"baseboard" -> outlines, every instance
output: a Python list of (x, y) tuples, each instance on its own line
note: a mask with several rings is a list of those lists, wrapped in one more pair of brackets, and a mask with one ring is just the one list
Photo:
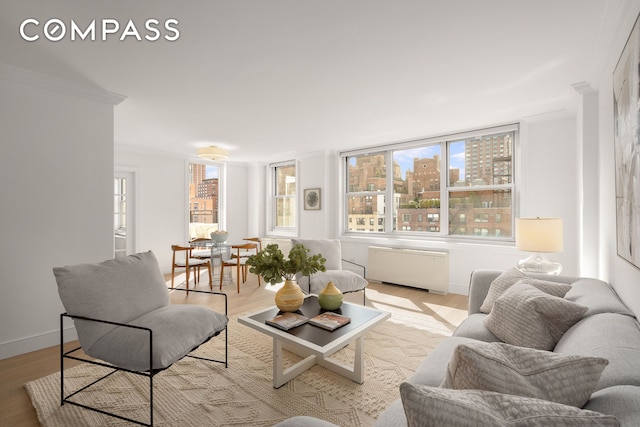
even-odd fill
[[(0, 360), (20, 355), (34, 351), (50, 347), (59, 345), (60, 337), (60, 330), (54, 331), (3, 343), (0, 344)], [(65, 342), (76, 340), (77, 338), (77, 334), (75, 327), (71, 326), (64, 329)]]
[(457, 294), (462, 295), (468, 296), (469, 287), (467, 283), (463, 285), (450, 283), (449, 286), (449, 293)]

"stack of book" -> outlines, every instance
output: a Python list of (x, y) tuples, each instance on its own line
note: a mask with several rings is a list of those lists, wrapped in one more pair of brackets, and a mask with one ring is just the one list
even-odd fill
[(299, 313), (291, 312), (284, 312), (286, 313), (281, 313), (271, 319), (266, 320), (265, 322), (270, 325), (286, 331), (307, 323), (331, 331), (347, 324), (352, 320), (348, 317), (332, 312), (325, 312), (311, 318), (308, 318)]

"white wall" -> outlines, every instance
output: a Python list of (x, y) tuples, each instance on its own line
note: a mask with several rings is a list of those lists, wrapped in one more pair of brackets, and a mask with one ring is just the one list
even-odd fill
[(85, 97), (74, 85), (11, 68), (0, 67), (0, 128), (2, 132), (2, 154), (0, 158), (0, 195), (2, 202), (0, 225), (0, 253), (1, 290), (0, 305), (0, 359), (57, 344), (59, 337), (59, 314), (63, 312), (52, 271), (53, 267), (107, 259), (113, 257), (113, 102), (108, 96), (88, 88)]
[[(575, 155), (576, 145), (576, 117), (566, 113), (542, 117), (523, 123), (520, 134), (521, 175), (519, 190), (521, 195), (520, 216), (558, 216), (564, 219), (564, 235), (565, 249), (563, 253), (553, 254), (551, 258), (563, 264), (565, 274), (578, 275), (580, 270), (578, 244), (578, 194), (575, 190), (578, 186), (578, 160)], [(367, 266), (367, 246), (376, 245), (448, 251), (450, 255), (450, 292), (466, 294), (470, 275), (473, 270), (484, 268), (507, 269), (516, 265), (518, 260), (530, 255), (516, 250), (512, 245), (496, 245), (447, 242), (425, 239), (389, 238), (364, 236), (343, 237), (343, 258)], [(299, 159), (299, 169), (300, 189), (318, 187), (322, 188), (322, 209), (318, 211), (301, 211), (299, 228), (301, 238), (334, 238), (340, 236), (339, 223), (339, 202), (340, 192), (338, 175), (340, 158), (337, 153), (322, 152), (303, 155)]]
[[(136, 206), (135, 216), (136, 228), (136, 241), (135, 250), (139, 252), (151, 250), (157, 256), (162, 272), (171, 272), (171, 244), (185, 244), (188, 240), (188, 165), (190, 158), (131, 147), (116, 145), (114, 158), (115, 168), (135, 172)], [(229, 242), (235, 243), (248, 236), (249, 217), (247, 207), (249, 198), (247, 165), (229, 163), (226, 167), (226, 174), (223, 178), (227, 185), (220, 208), (227, 213), (225, 228), (229, 231)]]
[(600, 275), (604, 280), (608, 280), (629, 307), (636, 315), (640, 316), (640, 270), (617, 255), (616, 240), (615, 185), (614, 149), (613, 98), (612, 92), (613, 88), (612, 74), (634, 23), (640, 11), (640, 1), (627, 1), (619, 4), (617, 11), (619, 19), (614, 27), (603, 61), (602, 71), (598, 82), (599, 100), (599, 156), (600, 182), (599, 192), (601, 197), (599, 214), (600, 218), (601, 264)]
[(255, 215), (260, 213), (259, 200), (254, 200), (255, 192), (249, 190), (250, 186), (249, 181), (251, 169), (249, 165), (231, 163), (227, 165), (226, 184), (226, 204), (225, 208), (226, 216), (226, 228), (229, 233), (228, 243), (247, 243), (241, 240), (246, 237), (257, 237), (253, 234), (249, 233), (249, 224), (256, 224)]
[(185, 158), (135, 149), (128, 147), (116, 145), (114, 152), (114, 160), (115, 168), (134, 172), (134, 190), (135, 206), (134, 213), (135, 245), (134, 252), (153, 251), (157, 258), (161, 269), (165, 272), (171, 271), (172, 244), (183, 244), (187, 241), (188, 201), (187, 173), (186, 168), (187, 162)]

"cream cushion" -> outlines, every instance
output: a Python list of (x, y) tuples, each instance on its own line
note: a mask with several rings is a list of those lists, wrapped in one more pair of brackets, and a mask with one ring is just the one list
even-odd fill
[(496, 300), (491, 311), (483, 321), (488, 330), (503, 341), (510, 344), (544, 350), (551, 350), (562, 336), (569, 328), (583, 317), (588, 308), (556, 296), (550, 295), (527, 283), (517, 283), (510, 288), (500, 297)]
[(559, 297), (564, 297), (571, 288), (568, 284), (528, 278), (525, 274), (514, 268), (506, 271), (496, 278), (491, 284), (488, 292), (483, 303), (479, 308), (480, 312), (488, 314), (491, 310), (495, 301), (516, 283), (525, 282), (541, 290), (546, 293)]
[(402, 402), (409, 427), (440, 427), (444, 426), (471, 427), (491, 426), (528, 427), (554, 426), (558, 427), (619, 426), (619, 422), (615, 417), (539, 399), (479, 390), (456, 390), (419, 385), (404, 382), (399, 386)]
[(536, 398), (582, 408), (596, 389), (601, 373), (609, 362), (604, 358), (557, 354), (552, 352), (515, 346), (504, 343), (491, 343), (477, 342), (457, 346), (448, 365), (446, 376), (441, 386), (454, 389), (476, 389)]

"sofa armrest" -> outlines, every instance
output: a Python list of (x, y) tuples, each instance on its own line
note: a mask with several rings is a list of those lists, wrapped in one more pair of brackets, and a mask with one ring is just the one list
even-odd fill
[(491, 284), (503, 271), (499, 270), (494, 270), (478, 269), (480, 270), (475, 270), (471, 273), (469, 287), (468, 312), (469, 315), (480, 312), (479, 309), (486, 297)]

